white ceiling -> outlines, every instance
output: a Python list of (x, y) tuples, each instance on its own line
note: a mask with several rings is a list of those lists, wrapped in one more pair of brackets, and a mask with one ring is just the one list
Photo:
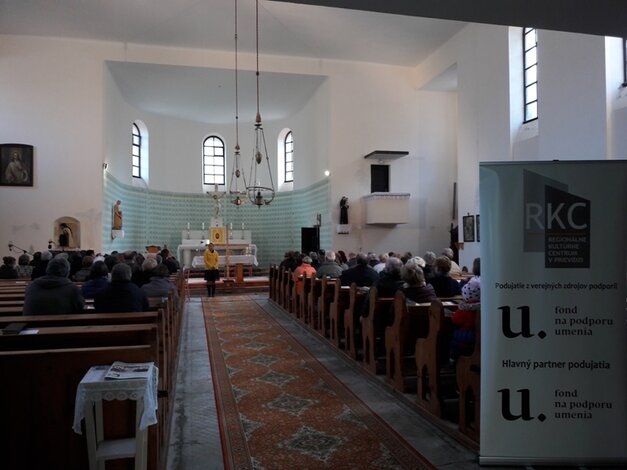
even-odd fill
[[(235, 0), (0, 0), (0, 33), (79, 38), (155, 45), (234, 51)], [(359, 61), (408, 66), (415, 66), (462, 28), (467, 23), (259, 0), (259, 33), (261, 54)], [(153, 112), (207, 122), (225, 122), (234, 115), (232, 71), (183, 67), (110, 63), (110, 69), (122, 93), (131, 104)], [(263, 119), (283, 118), (302, 106), (320, 84), (323, 78), (265, 73), (261, 74)], [(241, 52), (255, 52), (255, 0), (238, 0), (238, 47)], [(248, 114), (250, 82), (254, 83), (254, 75), (243, 72), (240, 76), (242, 118)], [(278, 94), (289, 99), (274, 100)], [(281, 108), (270, 104), (285, 102)], [(137, 79), (141, 79), (142, 87), (136, 87)]]

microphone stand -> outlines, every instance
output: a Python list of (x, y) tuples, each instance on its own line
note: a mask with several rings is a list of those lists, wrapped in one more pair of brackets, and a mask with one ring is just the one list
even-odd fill
[(13, 244), (14, 243), (9, 243), (8, 246), (9, 247), (9, 251), (13, 251), (13, 249), (19, 250), (20, 251), (24, 254), (31, 254), (29, 251), (22, 248), (18, 246)]

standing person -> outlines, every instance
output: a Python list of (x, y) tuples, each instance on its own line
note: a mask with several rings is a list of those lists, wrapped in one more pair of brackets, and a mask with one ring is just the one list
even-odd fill
[(205, 279), (207, 283), (207, 291), (209, 297), (214, 297), (215, 293), (215, 285), (217, 280), (219, 280), (219, 255), (214, 249), (213, 243), (209, 243), (204, 253), (205, 275)]

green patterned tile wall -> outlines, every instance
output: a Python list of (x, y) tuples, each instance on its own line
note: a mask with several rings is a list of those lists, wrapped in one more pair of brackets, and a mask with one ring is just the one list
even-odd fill
[[(168, 192), (137, 188), (122, 183), (110, 174), (104, 173), (104, 197), (102, 242), (104, 252), (132, 250), (143, 251), (147, 245), (152, 244), (176, 249), (181, 242), (181, 234), (189, 223), (192, 230), (201, 230), (203, 221), (208, 228), (213, 212), (213, 203), (207, 195)], [(301, 249), (300, 228), (312, 225), (316, 214), (327, 214), (330, 208), (329, 181), (324, 179), (304, 189), (278, 193), (271, 205), (259, 208), (251, 205), (237, 206), (223, 202), (221, 214), (225, 224), (233, 223), (233, 227), (239, 228), (243, 222), (247, 230), (251, 230), (253, 243), (257, 245), (259, 265), (265, 266), (282, 260), (284, 251)], [(124, 238), (111, 239), (112, 207), (117, 199), (122, 201), (124, 228)], [(331, 221), (323, 219), (320, 234), (320, 247), (329, 249), (331, 245)]]

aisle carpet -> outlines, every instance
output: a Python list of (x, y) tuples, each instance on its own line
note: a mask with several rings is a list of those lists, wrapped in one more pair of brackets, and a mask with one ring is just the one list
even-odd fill
[(245, 469), (431, 469), (435, 468), (410, 446), (339, 381), (248, 295), (203, 298), (203, 308), (226, 468)]

